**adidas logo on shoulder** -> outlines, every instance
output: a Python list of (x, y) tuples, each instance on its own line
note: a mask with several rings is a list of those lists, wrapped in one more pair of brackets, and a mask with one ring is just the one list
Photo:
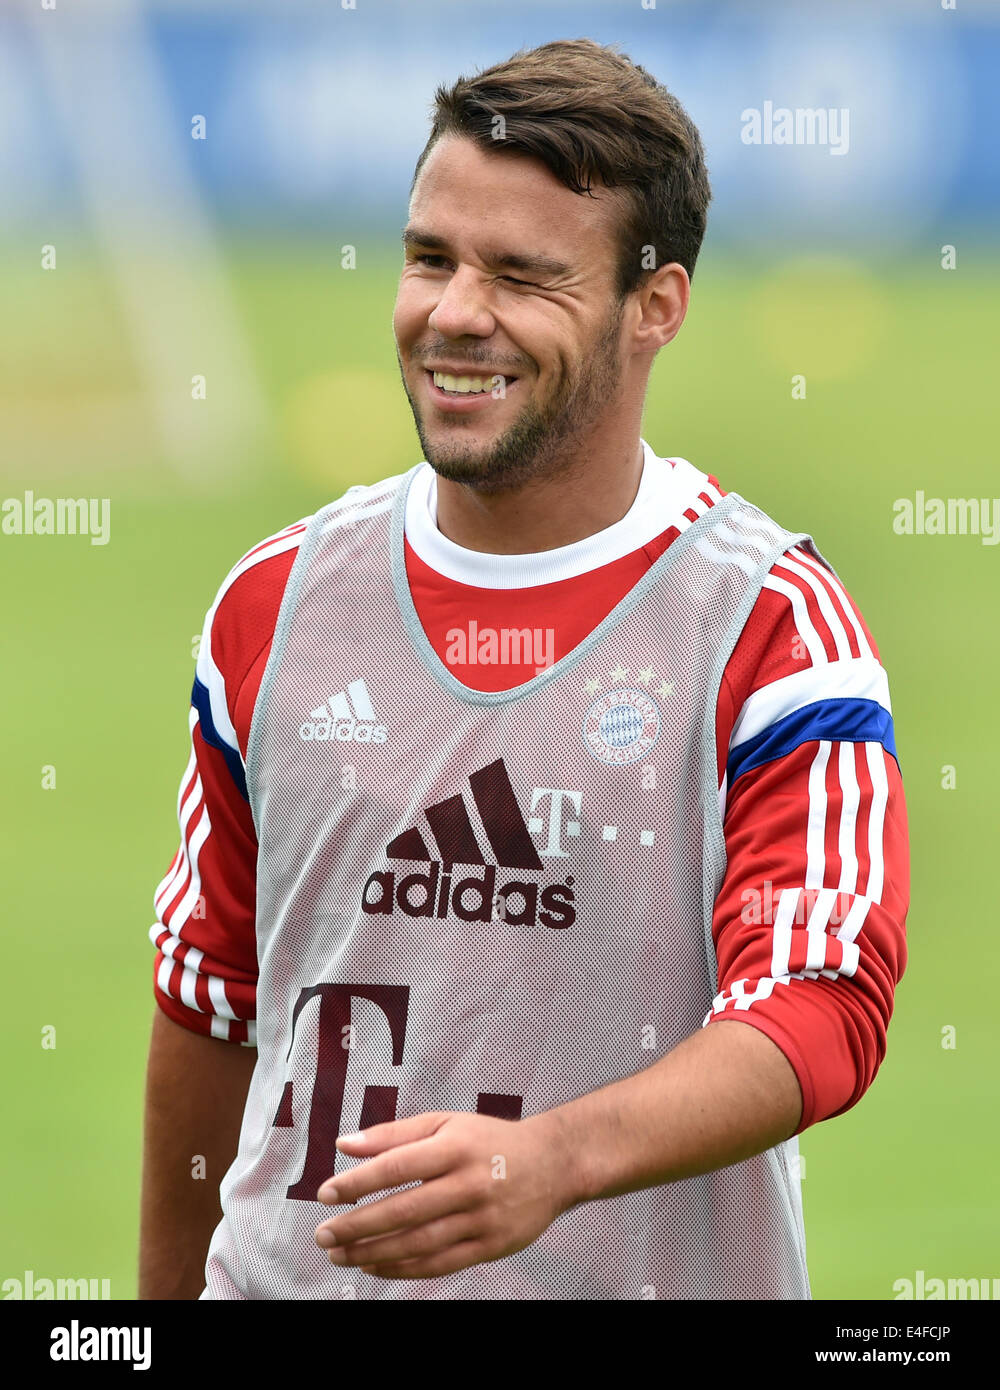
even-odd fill
[(377, 716), (364, 680), (359, 679), (352, 682), (342, 691), (329, 697), (326, 703), (311, 711), (308, 719), (301, 724), (298, 734), (303, 741), (331, 741), (382, 744), (386, 743), (387, 731), (385, 726), (377, 722)]

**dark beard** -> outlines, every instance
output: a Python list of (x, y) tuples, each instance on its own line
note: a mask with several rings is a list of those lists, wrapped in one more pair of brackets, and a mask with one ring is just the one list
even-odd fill
[(466, 451), (460, 443), (433, 447), (424, 430), (421, 417), (402, 377), (424, 456), (440, 477), (471, 487), (480, 493), (491, 494), (519, 488), (529, 481), (552, 478), (573, 467), (573, 450), (566, 445), (583, 438), (592, 423), (606, 407), (619, 384), (618, 338), (624, 302), (620, 300), (592, 352), (588, 354), (576, 380), (565, 376), (554, 396), (543, 409), (532, 402), (487, 451)]

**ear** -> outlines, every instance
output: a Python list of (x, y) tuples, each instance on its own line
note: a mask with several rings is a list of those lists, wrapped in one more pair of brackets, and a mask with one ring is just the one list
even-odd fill
[(639, 314), (633, 337), (635, 351), (653, 353), (673, 339), (681, 328), (687, 312), (690, 296), (690, 281), (687, 271), (677, 261), (660, 266), (635, 292)]

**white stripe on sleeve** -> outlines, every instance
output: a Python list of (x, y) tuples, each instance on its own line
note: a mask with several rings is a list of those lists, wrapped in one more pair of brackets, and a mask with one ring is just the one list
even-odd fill
[(807, 844), (807, 865), (804, 885), (806, 889), (822, 889), (825, 870), (825, 836), (827, 812), (827, 798), (825, 782), (827, 765), (832, 743), (825, 741), (820, 741), (810, 768), (808, 785), (809, 803), (806, 840)]
[(854, 630), (860, 655), (874, 658), (874, 652), (856, 615), (850, 599), (834, 574), (818, 563), (809, 553), (799, 546), (795, 546), (792, 552), (802, 563), (824, 578), (837, 595), (842, 608)]
[(881, 664), (869, 656), (828, 663), (823, 657), (822, 663), (781, 678), (752, 693), (745, 702), (732, 730), (730, 752), (797, 710), (824, 700), (853, 698), (872, 700), (892, 715), (887, 676)]
[(869, 875), (865, 893), (873, 902), (880, 903), (884, 884), (884, 820), (888, 797), (888, 781), (886, 769), (886, 753), (881, 744), (870, 742), (865, 744), (865, 752), (873, 789), (872, 801), (869, 814), (868, 835)]
[(809, 615), (806, 598), (802, 590), (795, 585), (770, 573), (764, 579), (762, 588), (782, 594), (790, 601), (798, 633), (806, 647), (813, 667), (827, 663), (826, 651), (822, 640)]
[(775, 570), (784, 569), (793, 573), (804, 579), (815, 595), (819, 609), (830, 631), (834, 641), (838, 660), (852, 660), (852, 654), (846, 630), (842, 620), (836, 612), (827, 589), (817, 574), (798, 560), (784, 554), (774, 567)]
[(860, 791), (856, 771), (854, 743), (843, 741), (839, 743), (838, 772), (842, 796), (841, 813), (838, 834), (838, 850), (842, 863), (839, 890), (853, 895), (857, 888), (858, 864), (856, 848), (856, 834), (857, 818), (860, 802)]

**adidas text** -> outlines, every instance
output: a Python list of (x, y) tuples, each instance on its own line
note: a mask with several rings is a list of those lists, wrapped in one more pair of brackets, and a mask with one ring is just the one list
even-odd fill
[(451, 913), (467, 922), (498, 920), (510, 926), (544, 926), (555, 929), (570, 928), (576, 920), (571, 874), (564, 882), (542, 886), (528, 881), (514, 880), (496, 887), (496, 867), (488, 866), (481, 877), (469, 876), (455, 879), (440, 861), (432, 861), (428, 871), (417, 871), (398, 878), (392, 870), (377, 870), (369, 876), (362, 894), (362, 908), (368, 915), (391, 915), (396, 909), (413, 918), (430, 917), (445, 918)]
[(306, 721), (300, 726), (299, 735), (303, 741), (321, 741), (334, 740), (343, 742), (372, 743), (386, 743), (387, 731), (385, 726), (359, 722), (353, 719), (334, 721), (328, 717), (317, 721)]

